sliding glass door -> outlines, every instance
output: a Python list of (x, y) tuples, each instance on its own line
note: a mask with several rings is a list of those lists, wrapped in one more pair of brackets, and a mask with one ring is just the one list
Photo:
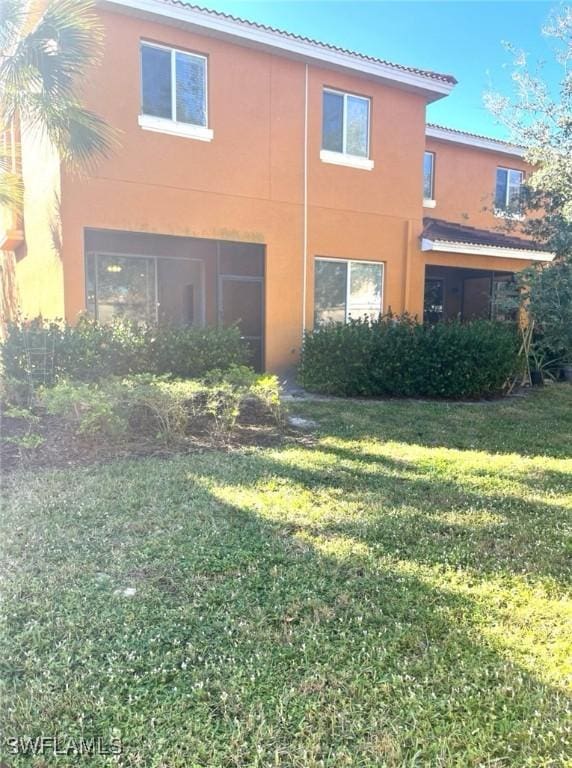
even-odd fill
[(89, 253), (86, 260), (87, 308), (89, 313), (103, 323), (109, 322), (115, 318), (123, 318), (143, 322), (162, 322), (180, 325), (203, 325), (205, 312), (203, 263), (197, 260), (180, 258)]

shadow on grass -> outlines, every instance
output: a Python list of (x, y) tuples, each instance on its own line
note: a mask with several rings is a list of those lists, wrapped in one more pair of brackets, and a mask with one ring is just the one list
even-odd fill
[[(229, 457), (207, 453), (190, 459), (122, 464), (74, 472), (69, 485), (63, 472), (30, 480), (24, 490), (15, 489), (7, 513), (7, 557), (21, 564), (11, 583), (3, 657), (14, 672), (7, 686), (4, 731), (123, 732), (124, 766), (149, 765), (173, 768), (247, 766), (458, 766), (496, 765), (517, 766), (565, 765), (563, 734), (565, 716), (562, 692), (531, 675), (485, 638), (476, 601), (447, 589), (447, 580), (434, 585), (378, 556), (393, 553), (390, 526), (383, 521), (384, 479), (373, 490), (380, 500), (379, 517), (355, 529), (338, 521), (325, 526), (348, 541), (329, 553), (299, 535), (305, 526), (268, 518), (251, 503), (222, 501), (216, 489), (251, 485), (269, 477), (288, 479), (294, 496), (300, 484), (310, 489), (320, 482), (315, 473), (288, 467), (261, 454)], [(427, 562), (419, 543), (428, 519), (397, 522), (410, 543), (401, 559)], [(425, 494), (425, 487), (405, 478), (404, 495)], [(443, 553), (453, 539), (450, 531), (432, 545)], [(473, 565), (485, 576), (489, 566), (484, 557)], [(123, 587), (136, 587), (134, 599), (122, 598)], [(359, 475), (348, 490), (354, 493), (360, 486)], [(26, 540), (13, 528), (26, 525)], [(501, 569), (514, 570), (504, 559)]]
[(531, 392), (524, 397), (472, 404), (391, 400), (363, 403), (350, 400), (330, 402), (295, 402), (292, 406), (296, 413), (319, 420), (321, 433), (335, 435), (342, 438), (392, 440), (432, 447), (441, 447), (465, 450), (479, 450), (495, 453), (513, 453), (525, 456), (551, 456), (557, 458), (572, 458), (572, 385), (559, 383), (543, 391)]
[[(320, 445), (306, 454), (313, 464), (304, 466), (289, 464), (288, 453), (268, 453), (234, 457), (232, 464), (218, 463), (211, 465), (202, 477), (228, 489), (227, 495), (260, 484), (260, 494), (265, 495), (265, 483), (284, 482), (296, 492), (302, 490), (324, 509), (318, 519), (300, 518), (292, 506), (291, 524), (313, 535), (334, 534), (348, 536), (369, 546), (374, 546), (379, 554), (398, 556), (431, 565), (451, 565), (472, 569), (481, 575), (501, 572), (551, 577), (565, 585), (571, 576), (570, 552), (565, 529), (570, 516), (570, 506), (519, 496), (513, 487), (507, 490), (477, 485), (480, 475), (452, 477), (440, 476), (414, 462), (382, 456), (355, 453), (327, 445)], [(318, 468), (321, 455), (346, 459), (346, 464), (330, 463)]]

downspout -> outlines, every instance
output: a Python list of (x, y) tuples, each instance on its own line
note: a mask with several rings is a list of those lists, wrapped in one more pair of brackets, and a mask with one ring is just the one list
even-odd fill
[(304, 167), (303, 172), (303, 272), (302, 295), (302, 340), (306, 329), (306, 311), (307, 289), (307, 272), (308, 250), (308, 65), (306, 62), (305, 67), (304, 119), (304, 158), (303, 163)]
[(411, 220), (407, 219), (405, 226), (405, 249), (404, 270), (402, 296), (402, 312), (404, 313), (409, 311), (410, 292), (411, 270), (411, 261), (412, 257), (411, 250), (412, 225)]

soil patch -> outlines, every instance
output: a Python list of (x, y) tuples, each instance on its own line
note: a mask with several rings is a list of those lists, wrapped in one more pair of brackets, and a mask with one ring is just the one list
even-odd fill
[[(158, 439), (136, 439), (127, 437), (116, 441), (105, 440), (91, 435), (78, 433), (74, 426), (64, 419), (50, 415), (39, 409), (34, 412), (37, 419), (31, 426), (28, 419), (6, 415), (2, 417), (0, 444), (0, 474), (6, 474), (18, 469), (52, 468), (84, 465), (118, 459), (155, 456), (168, 457), (214, 448), (232, 451), (245, 446), (272, 446), (288, 441), (307, 438), (291, 428), (277, 425), (267, 412), (250, 402), (243, 410), (234, 431), (229, 435), (218, 435), (206, 426), (178, 441), (165, 443)], [(30, 434), (37, 445), (27, 445)]]

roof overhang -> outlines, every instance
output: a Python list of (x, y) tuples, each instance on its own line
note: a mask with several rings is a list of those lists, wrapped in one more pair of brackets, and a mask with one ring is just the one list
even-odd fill
[(439, 127), (427, 126), (426, 131), (426, 136), (435, 139), (492, 151), (521, 158), (525, 158), (525, 148), (510, 144), (490, 138), (476, 136), (471, 134)]
[(99, 5), (144, 18), (159, 17), (163, 23), (187, 29), (200, 34), (226, 39), (245, 46), (276, 53), (308, 63), (313, 63), (320, 66), (354, 72), (366, 77), (380, 80), (395, 86), (422, 93), (429, 103), (435, 101), (449, 94), (456, 83), (401, 69), (385, 63), (367, 59), (314, 42), (269, 29), (262, 28), (220, 15), (214, 15), (190, 6), (171, 4), (162, 0), (98, 0)]
[(435, 251), (449, 253), (485, 256), (491, 256), (511, 259), (515, 259), (550, 262), (555, 258), (555, 254), (546, 251), (505, 247), (461, 242), (454, 242), (436, 239), (422, 238), (421, 243), (421, 251)]

